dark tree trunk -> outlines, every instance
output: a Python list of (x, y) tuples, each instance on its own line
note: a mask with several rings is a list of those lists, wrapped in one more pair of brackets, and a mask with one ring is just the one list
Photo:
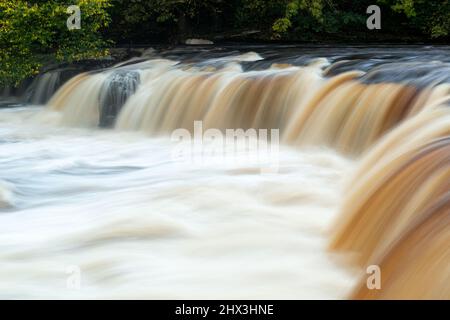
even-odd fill
[(177, 38), (179, 43), (184, 43), (186, 39), (190, 36), (191, 32), (191, 27), (189, 21), (184, 12), (180, 12), (178, 16), (178, 27)]

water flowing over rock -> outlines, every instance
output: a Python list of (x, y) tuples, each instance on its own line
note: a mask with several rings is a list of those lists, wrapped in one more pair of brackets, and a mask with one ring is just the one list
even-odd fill
[[(269, 47), (254, 45), (245, 49), (234, 47), (182, 47), (155, 50), (107, 68), (79, 73), (63, 84), (53, 95), (43, 110), (1, 110), (0, 117), (4, 129), (0, 130), (1, 179), (15, 182), (14, 207), (30, 218), (41, 215), (47, 219), (30, 220), (27, 236), (18, 241), (28, 260), (40, 259), (26, 253), (27, 245), (62, 262), (66, 257), (59, 253), (70, 251), (88, 271), (94, 296), (139, 296), (171, 297), (187, 292), (195, 292), (197, 297), (236, 297), (236, 287), (243, 298), (273, 297), (273, 291), (281, 294), (278, 298), (303, 297), (309, 292), (328, 298), (399, 299), (450, 299), (450, 280), (448, 266), (450, 259), (450, 56), (448, 47)], [(169, 156), (173, 151), (169, 139), (176, 130), (183, 129), (190, 136), (196, 134), (195, 124), (201, 121), (202, 129), (222, 133), (232, 129), (250, 130), (277, 129), (281, 137), (277, 174), (261, 175), (257, 163), (238, 157), (236, 163), (213, 162), (215, 156), (194, 149), (192, 153), (205, 157), (201, 163), (185, 162)], [(60, 73), (54, 72), (39, 76), (32, 85), (33, 99), (42, 102), (58, 87)], [(366, 268), (372, 264), (381, 268), (381, 290), (368, 290)], [(0, 235), (11, 231), (19, 222), (0, 215)], [(8, 190), (0, 187), (0, 207), (9, 204)], [(342, 267), (329, 260), (329, 254), (348, 262)], [(59, 251), (51, 251), (44, 245), (49, 242), (62, 244)], [(68, 218), (83, 222), (74, 229), (65, 222)], [(16, 261), (5, 253), (0, 259), (13, 265)], [(79, 248), (90, 248), (101, 255), (87, 255)], [(221, 284), (221, 290), (204, 281), (205, 277)], [(38, 260), (38, 272), (43, 272), (46, 261)], [(111, 292), (109, 279), (118, 286)], [(253, 283), (264, 283), (264, 291)], [(32, 289), (41, 288), (38, 280)], [(131, 277), (129, 270), (139, 270)]]

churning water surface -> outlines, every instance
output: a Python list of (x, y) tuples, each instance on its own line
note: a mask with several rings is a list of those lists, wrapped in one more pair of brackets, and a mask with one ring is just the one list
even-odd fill
[[(171, 156), (174, 143), (168, 138), (154, 138), (138, 133), (119, 132), (108, 129), (70, 129), (54, 125), (56, 115), (33, 107), (0, 110), (0, 294), (1, 298), (74, 298), (344, 298), (355, 281), (326, 250), (328, 235), (341, 195), (343, 181), (352, 165), (351, 161), (327, 149), (313, 148), (301, 150), (280, 146), (277, 172), (261, 173), (258, 161), (235, 154), (237, 161), (220, 161), (203, 156), (201, 162), (191, 162)], [(74, 276), (80, 275), (80, 288), (70, 286)]]
[[(450, 73), (449, 46), (312, 47), (270, 46), (232, 47), (224, 48), (178, 48), (144, 51), (141, 57), (77, 75), (57, 68), (35, 78), (29, 87), (5, 90), (9, 109), (0, 108), (0, 297), (7, 298), (279, 298), (310, 298), (448, 299), (450, 295), (449, 266), (450, 252)], [(262, 163), (257, 150), (235, 145), (223, 155), (190, 148), (190, 157), (176, 157), (180, 145), (169, 138), (179, 129), (195, 135), (195, 121), (202, 121), (204, 130), (250, 129), (279, 130), (280, 144), (275, 150), (276, 163)], [(367, 287), (367, 267), (374, 265), (382, 269), (382, 291)], [(33, 106), (45, 102), (45, 107)]]

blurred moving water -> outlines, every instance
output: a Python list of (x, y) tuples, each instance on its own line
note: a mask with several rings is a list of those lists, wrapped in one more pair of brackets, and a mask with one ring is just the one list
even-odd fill
[[(0, 111), (0, 298), (290, 298), (450, 298), (449, 243), (449, 186), (450, 86), (449, 47), (280, 47), (254, 46), (243, 48), (148, 50), (142, 56), (106, 69), (79, 74), (66, 82), (58, 72), (38, 77), (23, 98), (8, 103)], [(223, 155), (201, 154), (199, 162), (172, 157), (177, 143), (170, 138), (174, 130), (184, 128), (192, 133), (194, 121), (201, 121), (205, 129), (279, 129), (281, 145), (276, 149), (276, 171), (266, 173), (252, 150), (242, 146)], [(388, 276), (378, 294), (364, 292), (367, 265), (379, 264)], [(428, 258), (420, 243), (425, 241), (434, 254)], [(45, 107), (22, 103), (26, 101), (48, 102)], [(433, 240), (422, 236), (423, 230), (434, 231)], [(80, 288), (70, 285), (79, 278)]]

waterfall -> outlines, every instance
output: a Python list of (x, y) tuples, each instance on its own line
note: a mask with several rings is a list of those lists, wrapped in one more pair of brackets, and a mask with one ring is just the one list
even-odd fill
[(176, 62), (159, 61), (160, 60), (145, 62), (130, 66), (120, 64), (115, 68), (111, 68), (101, 72), (82, 73), (76, 76), (63, 85), (53, 96), (47, 104), (50, 110), (61, 111), (61, 124), (73, 126), (89, 127), (104, 126), (109, 126), (113, 125), (115, 118), (129, 97), (133, 95), (139, 85), (139, 83), (154, 76)]
[[(448, 275), (450, 222), (450, 66), (443, 62), (417, 63), (408, 62), (385, 64), (364, 70), (360, 68), (349, 69), (347, 61), (312, 60), (302, 65), (274, 63), (267, 68), (246, 69), (246, 63), (262, 60), (257, 54), (250, 54), (206, 60), (201, 63), (171, 59), (154, 59), (120, 64), (104, 70), (79, 74), (63, 85), (47, 103), (47, 108), (60, 114), (60, 124), (78, 127), (110, 127), (117, 131), (141, 131), (153, 136), (168, 136), (179, 127), (193, 132), (194, 121), (203, 121), (203, 129), (280, 129), (282, 143), (298, 149), (309, 146), (329, 147), (356, 161), (356, 167), (345, 189), (337, 221), (332, 225), (330, 251), (352, 254), (351, 264), (363, 271), (369, 265), (379, 265), (383, 270), (382, 291), (367, 290), (364, 277), (352, 293), (352, 298), (450, 298), (450, 279)], [(41, 100), (55, 89), (58, 75), (49, 74), (40, 78), (35, 87), (36, 99)]]
[(361, 281), (354, 292), (351, 298), (361, 299), (447, 299), (450, 294), (448, 283), (448, 262), (450, 258), (448, 246), (450, 239), (449, 225), (450, 209), (450, 193), (446, 192), (439, 198), (433, 199), (429, 206), (422, 211), (417, 212), (417, 220), (392, 246), (384, 255), (377, 260), (378, 265), (384, 270), (382, 283), (383, 291), (367, 290), (366, 281)]
[(265, 71), (244, 72), (240, 69), (232, 68), (227, 68), (212, 72), (208, 72), (193, 70), (172, 70), (161, 75), (150, 82), (140, 87), (136, 93), (125, 105), (117, 121), (116, 128), (122, 130), (140, 130), (155, 134), (162, 133), (168, 133), (178, 128), (184, 128), (192, 130), (193, 120), (203, 120), (205, 128), (241, 128), (246, 129), (250, 128), (261, 129), (279, 128), (283, 129), (297, 106), (304, 100), (313, 95), (323, 80), (320, 75), (319, 70), (314, 68), (295, 68), (281, 69), (275, 68)]
[[(344, 153), (357, 155), (368, 149), (382, 136), (404, 120), (413, 116), (432, 103), (450, 94), (450, 87), (441, 73), (433, 72), (430, 66), (424, 67), (428, 72), (412, 78), (416, 82), (412, 83), (402, 78), (402, 82), (381, 82), (380, 78), (386, 77), (384, 69), (375, 69), (366, 73), (359, 71), (349, 71), (330, 77), (324, 76), (325, 63), (314, 62), (304, 67), (274, 64), (269, 69), (244, 72), (240, 66), (231, 62), (217, 64), (217, 59), (200, 67), (163, 60), (148, 61), (147, 65), (127, 66), (83, 76), (83, 80), (75, 78), (58, 91), (49, 103), (51, 107), (63, 109), (63, 123), (84, 126), (112, 125), (116, 118), (115, 128), (119, 130), (137, 130), (155, 134), (167, 134), (178, 128), (184, 128), (192, 131), (194, 121), (202, 120), (205, 128), (279, 129), (284, 143), (296, 145), (327, 145)], [(147, 81), (139, 80), (140, 75), (145, 76)], [(429, 85), (423, 85), (423, 81), (428, 81)]]
[(28, 89), (28, 96), (27, 101), (33, 104), (45, 104), (48, 100), (56, 91), (60, 84), (61, 80), (61, 71), (54, 71), (45, 73), (36, 77), (36, 78)]
[(91, 75), (84, 73), (73, 78), (67, 83), (59, 90), (57, 92), (48, 103), (51, 107), (52, 110), (62, 110), (61, 122), (65, 125), (76, 125), (89, 127), (98, 126), (100, 121), (100, 116), (99, 93), (102, 87), (104, 87), (104, 82), (110, 77), (109, 73), (105, 72), (103, 73), (96, 73)]
[(354, 298), (379, 298), (383, 299), (402, 298), (438, 299), (450, 296), (450, 287), (446, 270), (450, 256), (448, 248), (450, 229), (449, 193), (450, 187), (450, 111), (447, 105), (434, 107), (406, 122), (384, 137), (362, 160), (360, 166), (349, 185), (341, 210), (340, 218), (334, 225), (334, 233), (331, 249), (358, 253), (355, 262), (361, 266), (377, 265), (386, 270), (382, 284), (385, 288), (382, 293), (370, 292), (367, 288), (364, 279), (355, 294)]
[(343, 214), (335, 226), (336, 235), (332, 247), (335, 248), (361, 252), (358, 258), (359, 264), (367, 264), (377, 251), (384, 252), (399, 235), (412, 222), (419, 217), (415, 216), (415, 211), (420, 211), (450, 188), (450, 177), (449, 154), (442, 147), (448, 145), (448, 137), (450, 133), (450, 110), (446, 107), (437, 109), (414, 119), (390, 133), (370, 152), (363, 159), (350, 185), (348, 193), (341, 210)]
[(26, 90), (25, 94), (24, 94), (26, 102), (37, 105), (46, 104), (57, 90), (67, 81), (81, 71), (75, 68), (58, 68), (54, 70), (50, 70), (46, 72), (40, 74), (35, 78), (33, 80), (30, 86)]

